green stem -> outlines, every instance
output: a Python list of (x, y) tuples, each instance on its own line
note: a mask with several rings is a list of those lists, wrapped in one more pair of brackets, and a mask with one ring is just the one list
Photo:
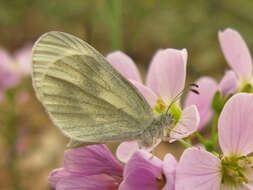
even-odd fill
[(186, 148), (188, 148), (192, 146), (192, 145), (188, 143), (184, 140), (182, 139), (180, 139), (176, 140)]
[(219, 157), (219, 154), (217, 152), (213, 151), (211, 151), (211, 153), (218, 157)]
[(214, 148), (215, 148), (218, 142), (218, 137), (217, 128), (219, 116), (220, 115), (216, 112), (213, 119), (212, 124), (212, 144)]
[(201, 133), (195, 132), (194, 133), (194, 134), (203, 145), (206, 146), (208, 143), (209, 142), (205, 140), (202, 135), (199, 134)]
[(18, 157), (17, 150), (16, 148), (18, 135), (16, 123), (15, 104), (15, 92), (11, 90), (9, 90), (8, 92), (7, 90), (6, 96), (8, 100), (9, 104), (9, 112), (7, 118), (7, 124), (6, 122), (8, 134), (6, 138), (10, 148), (9, 162), (10, 170), (12, 178), (13, 186), (13, 190), (19, 190), (23, 189), (21, 187), (19, 171), (18, 166)]
[(113, 50), (118, 49), (122, 49), (121, 34), (122, 31), (121, 30), (122, 5), (122, 0), (107, 0), (107, 10), (108, 20), (108, 24), (110, 27), (110, 35), (111, 47)]
[(186, 142), (192, 146), (192, 142), (190, 138), (191, 137), (189, 137), (185, 139), (185, 143)]

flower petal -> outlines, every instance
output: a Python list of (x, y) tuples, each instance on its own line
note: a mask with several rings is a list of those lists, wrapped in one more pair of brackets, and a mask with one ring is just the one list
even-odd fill
[(117, 147), (116, 154), (117, 158), (121, 161), (125, 163), (129, 160), (136, 151), (139, 150), (139, 146), (137, 141), (127, 141), (122, 143)]
[(156, 61), (157, 59), (157, 55), (158, 57), (162, 50), (164, 49), (161, 49), (157, 51), (154, 55), (149, 66), (148, 72), (146, 78), (146, 83), (147, 87), (148, 87), (154, 91), (157, 96), (160, 96), (158, 87), (157, 74), (156, 76), (155, 66), (156, 64), (160, 64)]
[(253, 118), (251, 115), (253, 112), (253, 94), (244, 93), (240, 93), (231, 97), (227, 102), (224, 107), (222, 111), (218, 122), (218, 126), (219, 142), (224, 155), (228, 155), (232, 154), (239, 155), (247, 155), (253, 151), (253, 139), (252, 141), (253, 133)]
[(62, 178), (66, 177), (70, 177), (71, 175), (71, 173), (70, 173), (63, 168), (56, 168), (58, 169), (54, 169), (49, 175), (48, 178), (48, 182), (51, 186), (55, 188), (57, 184)]
[(67, 177), (62, 179), (58, 182), (56, 186), (56, 190), (115, 190), (119, 184), (115, 183), (114, 179), (104, 175), (93, 175), (91, 176), (81, 176), (77, 177), (77, 176), (72, 177)]
[(217, 82), (213, 79), (209, 77), (200, 77), (195, 83), (200, 87), (196, 90), (199, 92), (199, 95), (192, 92), (189, 92), (186, 98), (185, 102), (185, 106), (196, 105), (199, 113), (200, 118), (200, 122), (198, 128), (198, 130), (202, 129), (209, 121), (210, 120), (213, 113), (211, 106), (212, 100), (215, 93), (217, 89)]
[(0, 48), (0, 84), (0, 88), (3, 90), (7, 88), (13, 87), (14, 86), (18, 83), (20, 79), (20, 75), (16, 72), (15, 73), (14, 61), (10, 56), (6, 50)]
[(220, 89), (221, 92), (223, 96), (225, 96), (235, 93), (239, 86), (238, 85), (238, 80), (236, 75), (234, 71), (230, 70), (231, 71), (227, 71), (223, 77), (219, 85)]
[(131, 79), (139, 82), (142, 83), (142, 81), (138, 70), (135, 64), (131, 58), (127, 55), (124, 53), (120, 51), (116, 51), (107, 55), (106, 58), (122, 75), (128, 79)]
[(66, 150), (64, 154), (64, 168), (69, 172), (82, 173), (82, 175), (94, 175), (104, 173), (114, 176), (122, 176), (122, 169), (123, 169), (119, 162), (115, 159), (110, 151), (105, 145), (101, 144), (100, 145), (96, 145), (86, 146), (78, 148)]
[(151, 107), (153, 107), (156, 103), (157, 98), (158, 98), (154, 92), (149, 88), (145, 86), (141, 83), (136, 81), (130, 80), (130, 82), (132, 82), (139, 91), (145, 98)]
[(156, 157), (149, 153), (143, 150), (138, 150), (132, 157), (128, 162), (125, 167), (123, 176), (124, 178), (123, 182), (120, 185), (119, 189), (122, 190), (137, 190), (141, 189), (150, 190), (156, 190), (158, 189), (158, 185), (156, 181), (156, 178), (160, 178), (161, 177), (162, 165), (162, 161)]
[(250, 77), (252, 74), (252, 62), (250, 53), (248, 48), (245, 42), (241, 36), (238, 32), (232, 29), (229, 28), (224, 31), (218, 34), (221, 47), (224, 55), (228, 63), (239, 76), (246, 77)]
[(150, 147), (140, 147), (138, 143), (138, 141), (127, 141), (122, 143), (117, 147), (116, 154), (117, 157), (120, 161), (125, 163), (128, 162), (128, 161), (136, 151), (142, 149), (148, 152), (152, 151), (155, 147), (159, 145), (161, 141), (161, 139), (157, 139), (155, 144)]
[(164, 159), (163, 162), (163, 172), (166, 178), (166, 183), (164, 187), (163, 186), (162, 190), (175, 190), (175, 185), (176, 169), (178, 164), (176, 160), (173, 155), (169, 154), (166, 154)]
[(186, 49), (185, 48), (181, 50), (181, 51), (185, 65), (186, 68), (187, 65), (188, 53)]
[(180, 159), (177, 170), (176, 175), (176, 189), (179, 190), (212, 190), (216, 190), (220, 189), (221, 180), (220, 165), (220, 161), (217, 157), (210, 153), (206, 151), (197, 149), (198, 148), (189, 148), (184, 151), (184, 152)]
[(175, 127), (171, 130), (170, 134), (170, 138), (171, 138), (170, 142), (173, 142), (178, 139), (184, 138), (196, 131), (199, 124), (199, 114), (196, 106), (195, 105), (191, 105), (193, 106), (186, 107), (183, 111), (181, 116), (178, 122)]
[(19, 65), (21, 73), (24, 75), (26, 75), (30, 74), (31, 66), (31, 59), (32, 49), (32, 45), (27, 45), (23, 47), (22, 48), (17, 50), (14, 54), (14, 58), (17, 62), (18, 66)]
[(183, 90), (185, 84), (186, 72), (186, 60), (187, 54), (185, 49), (183, 50), (169, 49), (165, 49), (163, 50), (159, 50), (155, 55), (152, 60), (147, 77), (147, 86), (153, 90), (157, 95), (162, 97), (165, 102), (172, 99), (179, 93)]

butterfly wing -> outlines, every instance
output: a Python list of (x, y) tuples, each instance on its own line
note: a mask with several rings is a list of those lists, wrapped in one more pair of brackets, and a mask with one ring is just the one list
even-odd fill
[(151, 122), (153, 118), (152, 110), (144, 98), (133, 85), (113, 68), (99, 52), (83, 41), (71, 35), (60, 32), (50, 32), (43, 35), (36, 43), (33, 49), (32, 60), (32, 74), (33, 84), (38, 98), (42, 103), (54, 123), (66, 136), (77, 141), (86, 142), (98, 142), (119, 141), (132, 140), (137, 138)]

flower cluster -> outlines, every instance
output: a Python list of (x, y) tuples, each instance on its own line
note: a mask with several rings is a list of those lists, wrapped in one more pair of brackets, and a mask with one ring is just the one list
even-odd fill
[[(173, 102), (183, 90), (185, 85), (187, 60), (187, 52), (185, 49), (181, 50), (171, 49), (163, 49), (157, 51), (152, 60), (149, 69), (146, 80), (146, 85), (143, 84), (139, 73), (134, 63), (130, 57), (119, 51), (114, 52), (107, 55), (107, 59), (119, 72), (133, 83), (146, 99), (156, 114), (160, 114), (167, 110), (168, 106), (172, 103), (170, 111), (175, 120), (169, 132), (169, 141), (171, 142), (188, 136), (197, 130), (199, 123), (199, 114), (196, 105), (190, 105), (191, 101), (190, 99), (188, 106), (184, 106), (183, 109), (179, 101)], [(127, 161), (138, 148), (138, 142), (124, 142), (118, 146), (117, 154), (121, 161)]]
[(104, 145), (93, 145), (67, 150), (64, 156), (64, 163), (63, 167), (52, 171), (49, 177), (49, 182), (55, 189), (80, 189), (109, 190), (118, 188), (122, 190), (145, 189), (149, 190), (157, 189), (164, 186), (163, 190), (170, 189), (174, 189), (175, 173), (177, 165), (177, 162), (171, 154), (166, 155), (163, 161), (149, 153), (143, 150), (136, 151), (124, 167), (115, 159), (109, 149)]
[[(86, 146), (74, 149), (70, 149), (65, 152), (63, 167), (52, 171), (49, 177), (49, 183), (58, 190), (85, 190), (113, 190), (117, 189), (124, 190), (137, 190), (141, 189), (150, 190), (212, 190), (253, 189), (253, 162), (251, 153), (253, 152), (253, 116), (253, 99), (252, 88), (253, 82), (251, 57), (246, 44), (238, 32), (230, 28), (218, 33), (219, 39), (223, 53), (232, 70), (227, 71), (218, 84), (215, 79), (208, 77), (201, 77), (195, 83), (198, 87), (199, 96), (189, 91), (183, 104), (177, 97), (182, 93), (185, 87), (187, 60), (187, 50), (165, 49), (157, 51), (151, 62), (145, 84), (142, 80), (138, 70), (132, 59), (121, 51), (111, 52), (106, 59), (139, 90), (153, 109), (154, 114), (162, 114), (169, 106), (169, 111), (175, 118), (169, 132), (169, 142), (180, 141), (186, 148), (178, 161), (169, 153), (161, 160), (148, 152), (156, 147), (141, 149), (135, 141), (121, 143), (116, 152), (117, 160), (105, 145), (96, 145)], [(201, 129), (208, 125), (212, 120), (212, 132), (210, 140), (206, 140), (200, 133)], [(192, 140), (197, 138), (203, 146), (194, 146)]]

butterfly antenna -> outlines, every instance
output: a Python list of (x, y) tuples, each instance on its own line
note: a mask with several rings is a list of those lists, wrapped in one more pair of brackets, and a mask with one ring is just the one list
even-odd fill
[(199, 87), (198, 85), (194, 83), (190, 83), (188, 87), (183, 89), (182, 91), (178, 93), (169, 105), (166, 111), (166, 115), (170, 109), (175, 102), (186, 92), (190, 91), (198, 95), (200, 94), (198, 90), (197, 90), (192, 87), (199, 88)]
[[(199, 88), (199, 86), (198, 85), (194, 83), (190, 83), (188, 87), (184, 88), (180, 93), (178, 93), (169, 105), (165, 113), (166, 113), (166, 116), (168, 112), (174, 103), (186, 92), (191, 91), (196, 94), (198, 95), (200, 94), (198, 90), (194, 89), (195, 86), (195, 88)], [(169, 129), (172, 131), (179, 134), (183, 134), (183, 133), (174, 129)]]

